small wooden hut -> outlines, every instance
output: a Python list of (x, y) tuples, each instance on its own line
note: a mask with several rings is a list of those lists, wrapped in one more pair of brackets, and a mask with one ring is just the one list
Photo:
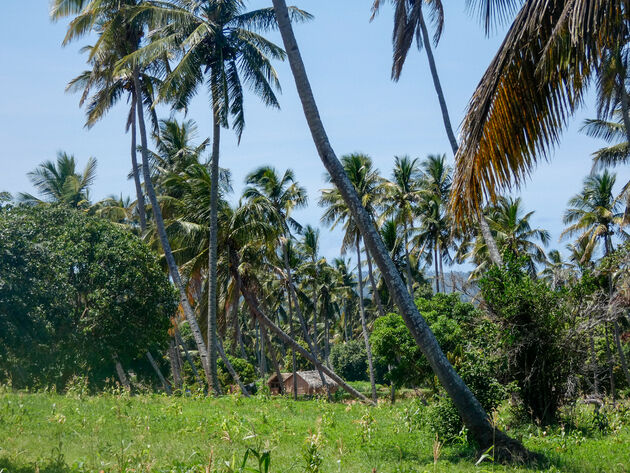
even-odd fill
[[(326, 389), (322, 382), (319, 372), (315, 370), (309, 371), (299, 371), (296, 373), (297, 379), (297, 395), (303, 395), (326, 394)], [(267, 383), (272, 394), (280, 394), (280, 382), (284, 387), (285, 393), (293, 393), (293, 373), (281, 373), (282, 380), (279, 380), (277, 375), (275, 374), (270, 377)], [(324, 377), (329, 387), (331, 392), (335, 392), (338, 388), (338, 384), (324, 373)]]

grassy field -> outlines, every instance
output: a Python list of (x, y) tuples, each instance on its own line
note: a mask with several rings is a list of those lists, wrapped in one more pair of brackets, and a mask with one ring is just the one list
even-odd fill
[[(404, 400), (393, 406), (384, 403), (373, 409), (357, 403), (328, 403), (319, 400), (299, 401), (261, 396), (251, 399), (229, 396), (218, 399), (111, 395), (89, 396), (13, 393), (7, 391), (0, 393), (0, 473), (115, 472), (224, 472), (237, 471), (248, 447), (258, 452), (270, 451), (270, 472), (424, 472), (511, 471), (630, 472), (630, 430), (628, 408), (601, 420), (583, 407), (575, 417), (586, 426), (602, 421), (606, 426), (604, 434), (597, 429), (568, 429), (561, 426), (545, 431), (532, 426), (522, 426), (510, 433), (522, 439), (528, 447), (543, 454), (547, 459), (544, 464), (529, 467), (501, 466), (485, 462), (475, 467), (475, 452), (463, 441), (442, 447), (437, 463), (434, 463), (435, 438), (423, 421), (427, 409), (415, 400)], [(258, 472), (258, 461), (250, 454), (247, 466)], [(239, 464), (230, 469), (227, 463)]]

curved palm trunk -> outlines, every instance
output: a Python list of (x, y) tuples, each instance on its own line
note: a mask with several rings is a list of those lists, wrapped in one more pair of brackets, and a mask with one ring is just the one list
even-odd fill
[[(435, 90), (437, 95), (441, 111), (445, 129), (454, 155), (457, 155), (458, 149), (458, 144), (452, 126), (449, 114), (434, 58), (430, 39), (422, 11), (420, 11), (420, 24), (423, 41)], [(480, 212), (478, 219), (482, 235), (488, 247), (491, 259), (494, 265), (503, 266), (503, 261), (494, 238), (491, 233), (485, 217)]]
[(181, 374), (181, 363), (178, 349), (174, 338), (171, 338), (170, 344), (168, 352), (171, 369), (173, 380), (173, 384), (176, 389), (181, 389), (183, 384)]
[(373, 365), (373, 361), (367, 326), (363, 301), (363, 279), (361, 265), (361, 260), (360, 239), (356, 238), (356, 247), (358, 263), (357, 262), (359, 289), (359, 307), (362, 329), (368, 362), (369, 374), (373, 401), (377, 403), (377, 395)]
[(291, 347), (294, 352), (297, 351), (302, 356), (313, 364), (316, 368), (321, 370), (338, 384), (342, 388), (348, 392), (354, 398), (370, 403), (371, 401), (347, 383), (332, 370), (325, 366), (307, 350), (297, 343), (294, 338), (288, 335), (261, 311), (256, 296), (247, 289), (237, 274), (234, 274), (237, 279), (240, 290), (251, 311), (259, 322), (265, 325), (285, 343)]
[(217, 348), (218, 352), (222, 359), (229, 373), (233, 380), (237, 383), (242, 394), (246, 397), (250, 397), (250, 395), (240, 378), (240, 377), (233, 367), (226, 354), (224, 350), (223, 345), (220, 339), (217, 339)]
[[(630, 143), (630, 99), (627, 92), (624, 82), (620, 87), (621, 97), (621, 102), (623, 121), (626, 134), (627, 142)], [(625, 78), (621, 79), (625, 82)]]
[(209, 255), (209, 280), (207, 334), (208, 345), (209, 365), (212, 387), (216, 395), (221, 394), (220, 386), (218, 381), (217, 362), (218, 343), (216, 326), (217, 320), (217, 246), (218, 224), (217, 220), (218, 210), (219, 162), (221, 126), (219, 119), (216, 93), (216, 81), (213, 74), (212, 85), (213, 113), (213, 136), (211, 166), (210, 216)]
[(141, 231), (143, 235), (146, 230), (146, 211), (144, 197), (140, 180), (140, 176), (137, 158), (137, 142), (136, 119), (136, 105), (137, 101), (135, 92), (132, 93), (131, 118), (131, 150), (132, 172), (135, 186), (138, 211)]
[(131, 392), (131, 386), (123, 367), (117, 355), (115, 353), (113, 359), (115, 363), (115, 367), (117, 375), (121, 384), (127, 392)]
[(368, 214), (362, 205), (355, 190), (344, 171), (331, 146), (319, 114), (291, 24), (285, 0), (273, 0), (273, 6), (307, 122), (320, 157), (330, 175), (332, 180), (341, 193), (361, 231), (367, 245), (388, 286), (393, 299), (398, 307), (408, 327), (429, 363), (450, 396), (471, 433), (482, 449), (486, 449), (493, 445), (495, 459), (514, 456), (525, 457), (530, 455), (520, 442), (514, 441), (491, 425), (484, 409), (454, 369), (440, 348), (436, 339), (425, 321), (418, 311)]
[[(263, 329), (263, 337), (265, 338), (265, 342), (268, 348), (273, 367), (278, 380), (282, 380), (282, 377), (280, 367), (278, 360), (277, 354), (273, 345), (271, 337), (269, 337), (267, 331)], [(279, 386), (279, 390), (280, 394), (285, 395), (284, 383), (280, 381)], [(252, 314), (255, 318), (255, 314), (252, 310)]]
[(177, 328), (175, 334), (177, 343), (181, 347), (184, 352), (186, 359), (191, 367), (194, 376), (196, 381), (203, 386), (203, 382), (199, 375), (196, 367), (182, 339), (178, 329)]
[[(187, 296), (186, 289), (181, 279), (172, 251), (167, 235), (161, 211), (151, 179), (149, 162), (148, 157), (148, 146), (146, 129), (144, 120), (143, 107), (136, 107), (139, 129), (140, 127), (142, 164), (143, 174), (146, 190), (150, 201), (158, 235), (164, 254), (172, 281), (179, 293), (181, 305), (194, 337), (208, 385), (211, 386), (211, 379), (208, 360), (208, 356), (202, 334)], [(139, 72), (136, 67), (133, 72), (134, 79), (134, 83), (136, 90), (140, 90)]]
[(365, 248), (367, 264), (368, 264), (368, 274), (371, 286), (372, 286), (373, 302), (377, 306), (379, 314), (382, 318), (386, 315), (378, 292), (375, 280), (373, 273), (372, 261), (368, 250)]
[[(293, 389), (292, 396), (294, 400), (297, 400), (297, 391), (298, 387), (297, 380), (297, 370), (296, 368), (297, 364), (296, 355), (296, 351), (294, 347), (292, 350), (292, 375)], [(287, 294), (289, 310), (289, 329), (291, 338), (295, 341), (295, 335), (293, 321), (293, 308), (291, 292), (287, 289)]]
[(171, 387), (166, 379), (163, 375), (151, 353), (147, 350), (146, 356), (161, 382), (166, 393), (170, 396), (172, 393)]
[(431, 42), (421, 9), (420, 10), (419, 17), (424, 46), (427, 56), (432, 77), (439, 103), (446, 132), (454, 154), (456, 156), (458, 149), (458, 144), (452, 128), (447, 106), (437, 70), (431, 46)]
[(434, 247), (434, 263), (435, 279), (436, 293), (440, 293), (440, 280), (439, 276), (438, 257), (438, 244), (437, 241)]
[(405, 252), (406, 270), (407, 286), (409, 293), (413, 296), (414, 292), (413, 289), (413, 279), (411, 269), (410, 257), (408, 247), (408, 225), (406, 219), (403, 223), (404, 227), (404, 240)]
[[(286, 242), (283, 246), (283, 253), (285, 269), (287, 276), (287, 280), (290, 292), (295, 303), (295, 307), (305, 340), (311, 352), (316, 359), (320, 359), (319, 354), (316, 344), (314, 344), (309, 334), (306, 322), (301, 310), (293, 282), (291, 269), (289, 262), (287, 245)], [(317, 368), (321, 380), (326, 389), (328, 399), (331, 400), (331, 395), (329, 387), (323, 374), (321, 369)], [(294, 375), (294, 383), (298, 383), (296, 378)]]

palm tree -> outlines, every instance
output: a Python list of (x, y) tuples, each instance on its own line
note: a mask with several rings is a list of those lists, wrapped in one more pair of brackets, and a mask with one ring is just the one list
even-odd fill
[[(39, 192), (49, 202), (60, 203), (71, 207), (78, 208), (89, 206), (89, 188), (93, 183), (96, 177), (96, 170), (97, 162), (95, 158), (89, 158), (86, 166), (82, 172), (77, 172), (75, 157), (64, 152), (58, 152), (56, 162), (46, 161), (27, 174), (29, 179)], [(31, 194), (21, 193), (18, 200), (30, 203), (42, 203), (43, 201)]]
[(349, 179), (330, 144), (317, 107), (294, 33), (285, 0), (273, 0), (275, 12), (296, 85), (317, 151), (332, 180), (341, 194), (367, 245), (387, 283), (391, 294), (413, 336), (449, 395), (469, 430), (482, 449), (494, 446), (495, 458), (527, 456), (528, 452), (520, 443), (511, 439), (491, 425), (482, 406), (456, 372), (440, 348), (438, 343), (423, 317), (419, 313), (402, 279), (398, 273), (376, 229), (372, 218), (363, 206), (356, 190)]
[[(293, 279), (289, 255), (289, 245), (292, 237), (289, 226), (298, 231), (302, 230), (301, 225), (291, 217), (292, 211), (307, 204), (307, 196), (306, 189), (297, 184), (293, 171), (289, 169), (281, 176), (271, 166), (263, 166), (250, 173), (246, 178), (247, 187), (243, 193), (243, 197), (265, 208), (269, 221), (275, 222), (279, 226), (280, 244), (288, 291), (289, 306), (295, 308), (305, 339), (314, 357), (319, 358), (318, 348), (309, 335), (308, 328), (300, 306), (298, 297)], [(323, 373), (319, 370), (322, 383), (327, 386)]]
[(444, 259), (450, 260), (449, 248), (452, 244), (450, 220), (447, 210), (447, 204), (451, 189), (451, 168), (446, 165), (446, 155), (429, 155), (421, 164), (419, 201), (416, 211), (421, 220), (417, 242), (418, 246), (427, 247), (434, 252), (428, 251), (426, 258), (429, 264), (433, 261), (435, 269), (436, 292), (440, 292), (440, 278), (444, 287), (444, 278), (443, 263)]
[[(249, 11), (245, 11), (245, 2), (241, 0), (222, 1), (182, 2), (163, 2), (151, 8), (150, 12), (158, 27), (157, 39), (129, 57), (130, 61), (151, 61), (162, 56), (165, 50), (178, 55), (181, 59), (165, 80), (160, 95), (173, 101), (177, 108), (185, 108), (197, 89), (207, 81), (210, 87), (213, 124), (211, 172), (212, 178), (210, 217), (210, 250), (209, 255), (210, 281), (208, 323), (208, 333), (211, 373), (214, 387), (218, 387), (216, 364), (217, 250), (217, 226), (219, 163), (221, 128), (229, 126), (229, 118), (232, 117), (232, 126), (240, 140), (245, 125), (244, 106), (244, 84), (268, 106), (280, 108), (274, 90), (280, 90), (277, 75), (271, 63), (272, 59), (284, 60), (284, 51), (258, 33), (275, 28), (273, 12), (270, 8)], [(293, 8), (294, 17), (305, 19), (309, 16)]]
[(547, 282), (552, 289), (556, 290), (566, 286), (569, 282), (576, 280), (576, 269), (573, 263), (564, 259), (560, 251), (554, 249), (549, 252), (547, 256), (547, 261), (543, 270), (539, 274), (540, 277)]
[(300, 245), (300, 249), (309, 260), (302, 265), (302, 271), (309, 275), (311, 283), (313, 319), (312, 317), (313, 339), (314, 344), (316, 347), (318, 342), (317, 321), (317, 304), (319, 297), (318, 287), (320, 272), (320, 267), (318, 259), (319, 247), (319, 230), (309, 225), (304, 228), (302, 241)]
[[(485, 211), (487, 220), (499, 247), (503, 252), (508, 251), (516, 257), (525, 257), (527, 270), (533, 279), (537, 276), (537, 264), (547, 264), (548, 260), (544, 250), (537, 242), (544, 246), (548, 245), (550, 238), (549, 231), (539, 228), (532, 228), (531, 219), (535, 212), (524, 212), (521, 198), (500, 197), (496, 205), (488, 207)], [(485, 241), (479, 237), (473, 240), (465, 239), (458, 249), (457, 260), (461, 262), (468, 260), (473, 261), (477, 267), (471, 273), (471, 279), (481, 276), (492, 264)]]
[[(625, 2), (617, 0), (594, 2), (587, 0), (560, 0), (552, 2), (527, 1), (523, 3), (496, 55), (480, 82), (470, 102), (462, 127), (462, 142), (456, 158), (456, 170), (451, 204), (457, 221), (463, 221), (465, 216), (480, 209), (484, 198), (494, 201), (502, 190), (520, 185), (538, 161), (549, 158), (551, 149), (559, 142), (561, 133), (574, 111), (581, 103), (589, 80), (602, 65), (610, 48), (625, 45), (630, 12)], [(516, 5), (512, 0), (499, 0), (493, 5), (506, 8)], [(498, 9), (488, 7), (485, 16), (488, 20)], [(487, 6), (490, 2), (473, 2), (480, 6)]]
[(400, 157), (396, 156), (391, 182), (386, 182), (386, 186), (388, 190), (388, 199), (395, 204), (387, 207), (383, 213), (383, 217), (395, 216), (395, 221), (403, 224), (403, 231), (406, 279), (409, 292), (413, 295), (413, 278), (411, 272), (411, 265), (409, 253), (409, 240), (410, 232), (414, 225), (414, 216), (416, 208), (420, 198), (420, 189), (419, 185), (420, 177), (420, 171), (417, 157), (412, 159), (407, 156)]
[[(326, 208), (322, 218), (323, 222), (330, 225), (333, 230), (338, 225), (342, 224), (345, 231), (341, 250), (343, 255), (352, 246), (356, 248), (359, 291), (359, 309), (366, 348), (373, 399), (376, 401), (377, 396), (373, 368), (373, 363), (363, 300), (363, 282), (361, 258), (361, 251), (362, 235), (350, 211), (337, 186), (329, 189), (323, 189), (319, 204)], [(377, 169), (373, 169), (371, 157), (363, 154), (355, 153), (341, 157), (343, 168), (373, 223), (378, 208), (380, 208), (385, 192), (385, 187)], [(384, 312), (372, 273), (369, 253), (366, 248), (366, 258), (368, 262), (369, 277), (372, 285), (373, 297), (378, 306), (382, 317)], [(327, 181), (332, 182), (332, 177), (328, 174)]]
[[(76, 15), (70, 24), (63, 42), (64, 46), (93, 30), (100, 37), (95, 46), (86, 46), (83, 50), (89, 53), (88, 62), (91, 67), (72, 80), (67, 87), (68, 91), (81, 92), (80, 106), (86, 105), (86, 127), (91, 128), (123, 97), (127, 95), (130, 108), (125, 129), (131, 129), (131, 150), (132, 172), (136, 193), (141, 232), (146, 231), (146, 212), (137, 159), (136, 116), (136, 108), (140, 103), (148, 107), (152, 101), (152, 92), (158, 81), (152, 73), (159, 71), (159, 66), (154, 63), (138, 72), (140, 79), (140, 89), (136, 89), (132, 69), (117, 70), (115, 66), (119, 60), (140, 47), (143, 32), (141, 23), (124, 21), (122, 15), (124, 9), (142, 2), (142, 0), (126, 0), (122, 2), (114, 1), (53, 0), (51, 18), (56, 21), (65, 17)], [(155, 123), (155, 113), (151, 114)]]
[[(399, 79), (410, 48), (415, 37), (419, 49), (425, 48), (434, 86), (439, 103), (446, 133), (454, 155), (458, 154), (459, 146), (454, 133), (431, 46), (431, 42), (422, 9), (423, 0), (390, 0), (395, 6), (393, 37), (393, 58), (392, 77), (395, 82)], [(494, 263), (500, 266), (504, 263), (482, 212), (470, 215), (477, 215), (480, 230), (487, 243), (491, 257)], [(433, 40), (436, 47), (441, 37), (444, 21), (443, 5), (441, 0), (426, 0), (427, 6), (434, 21), (436, 29)], [(499, 16), (506, 14), (513, 6), (514, 0), (501, 0), (491, 6), (487, 1), (482, 2), (490, 11), (496, 11)], [(372, 20), (381, 8), (381, 0), (374, 0), (372, 8)], [(475, 1), (468, 0), (469, 4)], [(488, 21), (485, 28), (489, 27)]]
[(582, 191), (570, 199), (569, 206), (563, 218), (564, 223), (570, 225), (561, 233), (561, 238), (578, 234), (578, 240), (585, 242), (584, 261), (589, 260), (597, 246), (603, 241), (604, 255), (608, 256), (613, 250), (612, 236), (615, 232), (615, 228), (622, 224), (622, 215), (619, 210), (619, 202), (614, 198), (613, 191), (617, 175), (611, 174), (606, 170), (599, 174), (591, 175), (585, 178)]
[[(583, 188), (580, 193), (571, 198), (563, 219), (564, 223), (570, 225), (562, 232), (561, 237), (579, 234), (578, 241), (583, 242), (585, 248), (583, 258), (589, 260), (597, 246), (602, 242), (604, 249), (604, 256), (608, 256), (614, 251), (612, 239), (616, 228), (620, 236), (627, 238), (625, 232), (620, 228), (623, 223), (623, 215), (619, 210), (620, 205), (618, 200), (614, 198), (613, 191), (617, 176), (605, 170), (600, 174), (590, 175), (584, 181)], [(616, 319), (613, 324), (613, 332), (623, 370), (628, 382), (630, 383), (630, 374), (623, 351), (621, 347), (618, 323)], [(609, 295), (612, 296), (613, 286), (612, 276), (609, 275)], [(614, 381), (611, 375), (611, 392), (615, 397)], [(613, 363), (609, 355), (609, 366)], [(607, 338), (608, 336), (608, 329), (605, 324)], [(605, 344), (608, 348), (608, 339)]]

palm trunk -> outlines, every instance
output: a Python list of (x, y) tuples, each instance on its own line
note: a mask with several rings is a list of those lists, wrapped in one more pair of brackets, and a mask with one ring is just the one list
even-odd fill
[(143, 235), (146, 230), (146, 211), (144, 197), (140, 180), (140, 176), (137, 158), (136, 108), (137, 100), (135, 90), (132, 94), (131, 117), (131, 152), (132, 170), (136, 193), (137, 207), (139, 216), (140, 228)]
[(441, 278), (441, 282), (442, 290), (444, 293), (447, 293), (445, 281), (445, 277), (443, 267), (443, 259), (441, 253), (440, 255), (439, 262), (439, 266)]
[(184, 343), (178, 330), (176, 330), (176, 338), (177, 342), (184, 352), (186, 359), (190, 365), (194, 376), (196, 381), (202, 385), (203, 385), (203, 381), (200, 377), (196, 367)]
[(492, 234), (488, 223), (481, 210), (478, 215), (478, 222), (481, 233), (487, 247), (490, 259), (494, 265), (503, 266), (503, 260), (495, 240)]
[[(296, 351), (294, 347), (292, 350), (292, 373), (293, 389), (292, 396), (294, 400), (297, 400), (297, 391), (298, 387), (297, 382), (297, 370), (296, 368), (297, 364), (296, 355)], [(293, 309), (291, 292), (287, 288), (287, 296), (289, 311), (289, 329), (291, 338), (295, 341), (295, 335), (293, 321)]]
[(267, 369), (266, 361), (265, 346), (264, 328), (263, 328), (262, 324), (259, 324), (260, 338), (259, 348), (260, 352), (260, 374), (263, 379), (266, 377)]
[(595, 329), (593, 326), (589, 334), (590, 347), (591, 355), (591, 365), (593, 377), (593, 382), (594, 392), (595, 396), (599, 396), (599, 386), (598, 373), (597, 360), (594, 341), (594, 337), (593, 333)]
[(620, 336), (620, 332), (619, 325), (616, 319), (613, 323), (613, 334), (616, 346), (620, 360), (621, 367), (627, 382), (628, 386), (630, 386), (630, 374), (624, 352), (621, 343)]
[(378, 292), (373, 273), (372, 261), (368, 250), (365, 248), (367, 264), (368, 264), (368, 274), (371, 286), (372, 286), (373, 302), (377, 306), (379, 314), (382, 318), (386, 315)]
[(357, 236), (356, 243), (356, 247), (358, 263), (357, 264), (358, 270), (359, 292), (359, 307), (362, 329), (368, 362), (369, 374), (372, 394), (372, 398), (375, 403), (378, 401), (373, 366), (373, 361), (366, 320), (363, 301), (363, 281), (361, 265), (361, 259), (360, 240)]
[(411, 271), (411, 267), (410, 258), (408, 247), (408, 227), (406, 219), (403, 223), (404, 223), (404, 241), (405, 251), (406, 271), (407, 285), (409, 293), (413, 296), (414, 292), (413, 291), (413, 279)]
[[(312, 323), (313, 333), (313, 344), (317, 347), (318, 336), (317, 329), (317, 302), (318, 298), (317, 283), (318, 275), (316, 270), (315, 276), (313, 280), (313, 319)], [(314, 254), (312, 260), (313, 267), (315, 268), (316, 262)]]
[(324, 356), (324, 360), (327, 366), (330, 367), (329, 359), (330, 353), (330, 338), (329, 319), (330, 313), (329, 308), (329, 304), (326, 304), (326, 312), (324, 316), (324, 320), (325, 324), (324, 328), (325, 334), (325, 343), (324, 347), (325, 351)]
[(435, 62), (431, 46), (431, 42), (421, 9), (420, 11), (419, 18), (423, 40), (423, 44), (426, 52), (435, 89), (438, 99), (446, 132), (454, 154), (456, 156), (458, 149), (458, 144), (453, 131), (443, 91), (441, 85)]
[(438, 263), (438, 254), (437, 241), (434, 247), (434, 263), (435, 279), (436, 293), (440, 292), (439, 272)]
[[(282, 380), (282, 377), (280, 367), (278, 360), (277, 354), (274, 347), (272, 343), (271, 337), (269, 337), (267, 332), (265, 329), (263, 332), (263, 336), (265, 339), (266, 344), (268, 348), (273, 367), (278, 380)], [(279, 390), (280, 394), (285, 395), (284, 383), (280, 381), (279, 386)], [(252, 310), (252, 314), (255, 318), (255, 315)]]
[(217, 348), (218, 352), (222, 359), (229, 373), (233, 380), (237, 383), (242, 394), (246, 397), (250, 397), (250, 395), (240, 378), (240, 377), (233, 367), (226, 354), (224, 350), (223, 345), (220, 339), (217, 339)]
[(120, 382), (127, 392), (131, 392), (131, 386), (124, 370), (116, 354), (112, 357), (114, 358), (116, 372)]
[(170, 396), (172, 393), (171, 387), (159, 368), (153, 357), (149, 351), (147, 350), (146, 355), (152, 367), (156, 373), (162, 384), (166, 393)]
[[(287, 276), (287, 283), (295, 304), (295, 308), (302, 330), (306, 342), (311, 352), (316, 359), (318, 359), (319, 355), (317, 347), (313, 342), (309, 334), (306, 322), (301, 310), (293, 282), (291, 270), (289, 262), (287, 245), (284, 242), (283, 247), (283, 253), (285, 269)], [(330, 390), (322, 371), (318, 368), (319, 375), (323, 386), (325, 386), (327, 392), (327, 396), (330, 401), (331, 395)], [(288, 235), (288, 229), (285, 229), (285, 234)], [(294, 377), (294, 382), (298, 382), (295, 376)]]
[(179, 361), (179, 351), (175, 342), (174, 338), (171, 339), (168, 352), (171, 369), (171, 373), (173, 378), (173, 384), (177, 390), (182, 388), (181, 367)]
[(244, 298), (250, 309), (258, 320), (270, 329), (274, 333), (285, 343), (291, 347), (293, 352), (297, 352), (314, 365), (316, 369), (320, 369), (353, 397), (369, 403), (370, 401), (353, 387), (349, 385), (332, 370), (325, 366), (308, 351), (298, 344), (293, 337), (289, 336), (276, 325), (260, 310), (256, 296), (247, 289), (236, 272), (232, 269), (234, 275), (237, 279), (240, 290)]
[(212, 73), (213, 127), (213, 136), (211, 166), (210, 213), (209, 258), (209, 280), (208, 303), (207, 337), (208, 343), (209, 367), (212, 385), (215, 394), (221, 394), (218, 378), (217, 367), (217, 355), (218, 347), (216, 326), (217, 322), (217, 246), (218, 224), (217, 220), (218, 210), (219, 162), (221, 126), (219, 118), (216, 78)]
[(621, 103), (623, 120), (626, 136), (627, 141), (630, 145), (630, 101), (625, 85), (625, 77), (621, 79), (624, 82), (620, 85), (621, 99)]
[(285, 0), (272, 0), (276, 17), (306, 118), (317, 150), (334, 183), (341, 193), (361, 231), (364, 239), (380, 270), (396, 304), (410, 331), (442, 384), (453, 401), (469, 430), (482, 449), (495, 445), (493, 452), (495, 459), (513, 457), (529, 457), (529, 453), (520, 442), (514, 441), (491, 425), (484, 409), (450, 364), (426, 322), (418, 311), (366, 210), (362, 206), (355, 189), (345, 173), (331, 146), (319, 114), (290, 21)]
[[(150, 167), (148, 157), (148, 146), (146, 129), (144, 120), (143, 107), (136, 107), (141, 138), (142, 156), (142, 165), (144, 181), (147, 193), (150, 201), (158, 235), (164, 254), (172, 281), (179, 293), (180, 298), (180, 302), (194, 337), (195, 341), (206, 376), (206, 380), (209, 386), (211, 386), (211, 378), (208, 360), (208, 356), (202, 334), (189, 301), (185, 286), (184, 286), (169, 243), (161, 211), (152, 182), (150, 174)], [(133, 72), (134, 80), (134, 85), (136, 90), (140, 90), (139, 72), (135, 67)]]

